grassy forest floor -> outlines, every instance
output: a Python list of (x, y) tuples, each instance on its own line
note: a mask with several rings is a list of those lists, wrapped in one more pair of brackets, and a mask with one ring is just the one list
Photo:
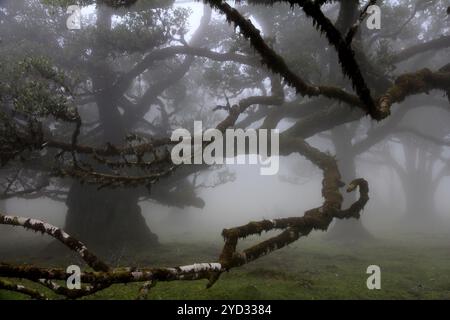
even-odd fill
[[(365, 244), (351, 245), (339, 245), (316, 236), (301, 240), (286, 248), (273, 253), (252, 263), (222, 275), (221, 279), (210, 289), (205, 289), (206, 280), (194, 281), (180, 281), (168, 283), (159, 283), (151, 290), (150, 299), (450, 299), (450, 237), (435, 235), (431, 236), (412, 234), (400, 237), (382, 240), (378, 239)], [(221, 242), (212, 243), (192, 242), (164, 244), (159, 248), (151, 252), (139, 252), (127, 258), (116, 259), (116, 265), (127, 265), (131, 261), (130, 265), (147, 266), (170, 266), (188, 264), (195, 262), (208, 262), (216, 260), (221, 248)], [(115, 285), (113, 286), (86, 299), (134, 299), (137, 295), (139, 284)], [(381, 269), (381, 290), (368, 290), (366, 286), (367, 277), (366, 270), (369, 265), (378, 265)], [(44, 265), (60, 266), (67, 257), (58, 259), (52, 258), (35, 258), (28, 262)], [(21, 295), (0, 290), (0, 299), (22, 299)], [(18, 255), (6, 261), (25, 261)], [(243, 241), (246, 246), (256, 239)], [(37, 286), (23, 281), (31, 287)]]

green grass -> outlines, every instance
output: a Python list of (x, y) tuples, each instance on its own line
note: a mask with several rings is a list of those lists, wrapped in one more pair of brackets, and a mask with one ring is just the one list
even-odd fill
[[(150, 299), (450, 299), (450, 251), (447, 237), (426, 242), (418, 237), (401, 241), (395, 240), (379, 240), (369, 244), (354, 246), (337, 245), (313, 237), (313, 239), (303, 239), (291, 246), (273, 253), (252, 263), (222, 275), (219, 281), (210, 289), (205, 289), (206, 280), (194, 281), (180, 281), (168, 283), (159, 283), (151, 290)], [(208, 244), (194, 243), (164, 245), (152, 254), (139, 253), (128, 259), (141, 266), (166, 266), (188, 264), (195, 262), (215, 261), (220, 251), (220, 243)], [(87, 299), (135, 299), (139, 288), (138, 284), (115, 285)], [(366, 286), (367, 275), (366, 268), (373, 264), (380, 266), (382, 274), (382, 290), (368, 290)], [(20, 299), (21, 295), (0, 290), (0, 299)], [(252, 241), (246, 241), (247, 246)]]

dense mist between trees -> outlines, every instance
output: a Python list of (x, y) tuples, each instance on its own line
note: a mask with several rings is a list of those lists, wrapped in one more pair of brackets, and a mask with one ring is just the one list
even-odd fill
[[(314, 230), (309, 237), (335, 245), (356, 246), (388, 240), (407, 241), (413, 236), (430, 242), (450, 234), (450, 85), (449, 76), (450, 30), (449, 1), (440, 0), (379, 0), (380, 28), (369, 28), (366, 1), (322, 1), (323, 19), (301, 2), (292, 6), (283, 1), (230, 1), (228, 9), (222, 1), (132, 1), (125, 6), (106, 1), (81, 1), (73, 11), (67, 10), (72, 1), (48, 0), (1, 0), (0, 5), (0, 156), (0, 214), (40, 219), (65, 230), (107, 260), (119, 253), (131, 259), (137, 253), (171, 244), (223, 243), (222, 230), (257, 221), (303, 216), (309, 210), (337, 202), (341, 211), (358, 201), (358, 192), (344, 192), (353, 180), (363, 178), (369, 185), (369, 199), (359, 212), (340, 220), (337, 215), (325, 230)], [(260, 175), (260, 164), (189, 165), (174, 167), (169, 157), (173, 143), (168, 142), (173, 131), (182, 127), (192, 132), (194, 121), (202, 121), (204, 128), (278, 129), (280, 133), (280, 170), (275, 176)], [(8, 225), (0, 225), (0, 263), (10, 258), (26, 262), (29, 257), (54, 256), (63, 251), (52, 237)], [(334, 198), (326, 173), (333, 158), (340, 174), (342, 200)], [(334, 39), (326, 20), (349, 42)], [(261, 235), (265, 240), (276, 234), (271, 231)], [(261, 241), (256, 232), (248, 241)], [(198, 261), (194, 255), (186, 264)], [(75, 18), (73, 29), (67, 22)]]

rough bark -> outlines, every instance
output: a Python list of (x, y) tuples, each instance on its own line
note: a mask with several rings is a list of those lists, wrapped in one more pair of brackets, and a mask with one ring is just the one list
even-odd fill
[[(141, 213), (141, 209), (138, 204), (138, 191), (134, 189), (122, 190), (118, 189), (112, 190), (97, 190), (97, 187), (87, 186), (74, 182), (70, 191), (66, 202), (68, 209), (65, 229), (97, 250), (107, 249), (113, 251), (123, 248), (150, 247), (158, 243), (157, 236), (151, 232)], [(93, 85), (94, 89), (101, 93), (96, 95), (96, 103), (99, 113), (99, 119), (103, 129), (102, 139), (105, 144), (121, 144), (130, 124), (124, 120), (118, 108), (117, 101), (113, 99), (114, 93), (104, 88), (110, 87), (111, 68), (106, 61), (107, 52), (102, 48), (93, 47), (93, 58), (97, 67), (92, 74)], [(111, 29), (111, 19), (112, 11), (104, 6), (100, 5), (97, 8), (97, 27), (100, 32)]]
[(84, 242), (91, 247), (100, 250), (107, 248), (113, 251), (124, 248), (130, 248), (143, 247), (150, 248), (158, 243), (158, 239), (156, 235), (152, 233), (142, 215), (135, 189), (129, 189), (121, 190), (117, 189), (111, 190), (107, 189), (97, 190), (98, 187), (82, 185), (75, 182), (70, 191), (67, 202), (68, 210), (66, 220), (66, 230)]

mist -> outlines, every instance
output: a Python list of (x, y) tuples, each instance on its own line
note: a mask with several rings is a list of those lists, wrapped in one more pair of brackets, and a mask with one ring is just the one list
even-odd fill
[[(450, 46), (448, 1), (386, 0), (379, 4), (380, 18), (369, 13), (364, 1), (335, 1), (318, 5), (324, 17), (316, 16), (300, 5), (292, 7), (283, 1), (269, 6), (269, 1), (203, 2), (187, 1), (129, 1), (116, 5), (101, 1), (83, 1), (68, 13), (66, 1), (4, 0), (0, 2), (0, 218), (0, 262), (62, 267), (85, 263), (68, 244), (54, 236), (55, 229), (31, 226), (12, 217), (34, 218), (55, 226), (81, 242), (109, 266), (167, 267), (213, 261), (219, 263), (219, 274), (230, 269), (232, 275), (218, 281), (228, 283), (236, 298), (287, 298), (276, 294), (290, 289), (283, 285), (272, 293), (244, 293), (233, 275), (248, 277), (256, 289), (275, 270), (300, 278), (290, 264), (327, 274), (331, 264), (351, 280), (363, 282), (338, 257), (360, 260), (361, 268), (371, 264), (386, 266), (389, 286), (414, 263), (411, 256), (428, 263), (416, 267), (423, 271), (435, 264), (444, 269), (450, 264), (441, 255), (450, 238), (450, 95), (449, 54)], [(174, 165), (169, 153), (175, 143), (169, 139), (175, 129), (194, 130), (194, 121), (202, 121), (203, 129), (280, 130), (279, 171), (274, 175), (261, 175), (261, 164)], [(430, 283), (433, 292), (411, 292), (411, 287), (427, 281), (416, 268), (389, 298), (449, 298), (448, 292)], [(373, 298), (368, 291), (343, 290), (343, 296), (319, 292), (321, 278), (313, 275), (309, 289), (301, 290), (296, 298)], [(235, 151), (235, 159), (245, 159), (249, 147)], [(156, 293), (156, 297), (172, 299), (176, 294), (168, 293)], [(213, 290), (211, 295), (200, 298), (228, 298)], [(379, 18), (380, 28), (371, 28), (369, 22)], [(18, 279), (1, 270), (0, 278)], [(0, 285), (0, 297), (11, 298)], [(231, 255), (225, 248), (236, 240)], [(398, 255), (399, 271), (391, 265)], [(301, 265), (305, 255), (312, 264)], [(117, 299), (126, 298), (118, 288)], [(337, 279), (333, 285), (347, 287)]]

